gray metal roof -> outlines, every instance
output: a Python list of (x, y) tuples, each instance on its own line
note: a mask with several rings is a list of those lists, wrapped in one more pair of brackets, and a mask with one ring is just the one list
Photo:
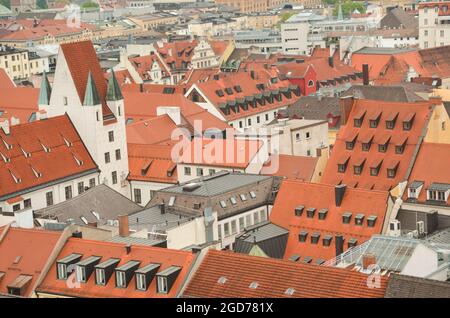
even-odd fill
[(428, 189), (431, 190), (442, 191), (446, 191), (450, 190), (450, 184), (442, 183), (432, 183), (429, 187)]
[[(69, 219), (73, 219), (77, 224), (86, 225), (81, 219), (82, 216), (86, 218), (88, 222), (96, 222), (100, 225), (106, 224), (108, 220), (117, 220), (118, 215), (124, 214), (127, 215), (142, 210), (142, 207), (127, 198), (114, 190), (105, 185), (101, 184), (84, 192), (84, 193), (64, 202), (35, 211), (36, 217), (52, 219), (56, 219), (60, 222), (65, 222)], [(101, 220), (98, 220), (92, 212), (93, 211), (99, 214)]]
[(390, 277), (385, 295), (386, 298), (450, 298), (450, 283), (448, 282), (422, 278), (402, 275), (394, 274)]
[(422, 181), (418, 181), (414, 180), (414, 181), (410, 183), (409, 188), (416, 189), (423, 185), (425, 183)]
[(143, 229), (147, 229), (151, 231), (164, 231), (176, 227), (193, 219), (193, 217), (188, 217), (167, 212), (163, 214), (158, 206), (154, 206), (147, 209), (128, 215), (130, 229), (138, 231)]
[(438, 245), (445, 244), (450, 244), (450, 228), (447, 228), (443, 230), (435, 233), (432, 235), (427, 237), (425, 241), (426, 241), (431, 244), (440, 244)]
[[(209, 197), (218, 195), (229, 192), (244, 186), (264, 180), (270, 179), (270, 176), (265, 176), (239, 173), (219, 172), (214, 175), (200, 178), (185, 183), (160, 190), (162, 192), (166, 192), (178, 194), (188, 194), (194, 196), (202, 196)], [(200, 186), (192, 191), (184, 191), (183, 187), (188, 184), (192, 184), (196, 183)]]
[(341, 97), (352, 96), (362, 99), (381, 100), (385, 101), (398, 102), (410, 102), (421, 101), (424, 99), (405, 87), (401, 86), (380, 86), (358, 85), (354, 85), (340, 95)]
[(366, 54), (384, 54), (388, 55), (409, 52), (417, 50), (418, 49), (412, 48), (397, 48), (377, 47), (365, 47), (353, 53), (354, 54), (359, 54), (357, 53)]
[(269, 239), (283, 235), (288, 235), (289, 231), (268, 221), (267, 222), (261, 223), (248, 228), (245, 232), (237, 237), (242, 240), (251, 243), (257, 243)]
[(140, 238), (132, 237), (128, 236), (128, 237), (115, 236), (108, 240), (109, 242), (126, 244), (129, 245), (136, 245), (153, 246), (157, 246), (164, 245), (166, 240), (158, 239), (152, 239)]

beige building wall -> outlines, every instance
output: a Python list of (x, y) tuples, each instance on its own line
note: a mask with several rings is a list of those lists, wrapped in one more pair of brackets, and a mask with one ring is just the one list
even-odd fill
[(19, 79), (23, 79), (28, 78), (30, 74), (29, 70), (28, 51), (17, 51), (15, 52), (11, 52), (10, 54), (6, 54), (0, 55), (0, 68), (4, 69), (13, 80)]
[(428, 130), (425, 137), (424, 142), (435, 143), (441, 143), (450, 144), (450, 118), (445, 108), (442, 103), (441, 105), (437, 105), (431, 115), (430, 121), (428, 126)]

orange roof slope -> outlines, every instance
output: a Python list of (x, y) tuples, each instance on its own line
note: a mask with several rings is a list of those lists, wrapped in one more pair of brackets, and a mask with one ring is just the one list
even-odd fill
[(150, 144), (171, 143), (171, 135), (173, 131), (177, 129), (177, 126), (167, 114), (162, 116), (155, 117), (130, 124), (126, 126), (127, 134), (127, 142), (134, 144)]
[[(449, 165), (450, 151), (450, 144), (424, 143), (421, 146), (410, 176), (409, 177), (408, 184), (414, 181), (421, 181), (424, 183), (419, 195), (418, 200), (420, 202), (425, 202), (427, 199), (426, 189), (433, 183), (441, 183), (450, 184), (450, 170), (448, 166)], [(406, 190), (403, 198), (406, 200), (408, 195)], [(447, 201), (447, 204), (450, 204), (450, 196)]]
[(172, 266), (177, 266), (182, 268), (170, 291), (166, 294), (161, 294), (157, 293), (157, 278), (153, 279), (148, 287), (147, 291), (142, 291), (136, 290), (136, 281), (134, 273), (131, 280), (126, 288), (117, 288), (115, 284), (115, 275), (113, 274), (108, 281), (105, 286), (97, 285), (95, 281), (95, 271), (91, 274), (86, 283), (81, 283), (79, 288), (68, 287), (66, 281), (57, 279), (57, 269), (56, 262), (52, 265), (49, 271), (37, 290), (38, 292), (47, 293), (77, 297), (102, 298), (174, 298), (188, 273), (195, 256), (189, 252), (163, 248), (133, 245), (127, 255), (126, 244), (95, 241), (74, 238), (70, 238), (66, 243), (64, 247), (55, 260), (57, 261), (74, 253), (83, 255), (81, 261), (91, 256), (97, 256), (101, 257), (100, 263), (108, 260), (112, 258), (117, 258), (121, 260), (116, 266), (119, 267), (130, 261), (136, 261), (140, 262), (139, 269), (151, 263), (161, 264), (158, 273)]
[[(271, 162), (266, 163), (263, 167), (260, 173), (263, 175), (267, 174), (270, 175), (284, 177), (288, 179), (300, 180), (305, 181), (310, 181), (313, 176), (318, 159), (317, 157), (296, 156), (288, 155), (278, 155), (278, 167), (279, 167), (275, 173), (273, 173), (270, 166)], [(271, 161), (276, 160), (272, 158)]]
[(9, 228), (5, 227), (0, 230), (0, 237), (4, 232), (2, 231), (7, 231), (6, 235), (0, 242), (0, 270), (4, 275), (0, 280), (0, 293), (8, 294), (8, 286), (14, 282), (20, 275), (29, 275), (33, 277), (24, 288), (22, 296), (30, 297), (34, 286), (38, 279), (56, 244), (61, 235), (61, 232), (38, 230), (33, 229)]
[[(284, 258), (289, 258), (295, 254), (301, 256), (300, 262), (305, 257), (312, 257), (312, 263), (320, 259), (327, 260), (336, 256), (335, 235), (340, 234), (344, 235), (344, 250), (346, 250), (347, 244), (350, 239), (357, 239), (357, 245), (370, 239), (373, 234), (381, 234), (388, 205), (389, 193), (382, 191), (355, 189), (346, 189), (340, 206), (336, 206), (335, 197), (335, 187), (331, 185), (310, 183), (291, 180), (283, 180), (270, 217), (270, 222), (290, 230)], [(343, 213), (353, 213), (349, 224), (343, 224)], [(355, 225), (355, 217), (359, 214), (364, 215), (363, 225)], [(375, 227), (369, 227), (366, 220), (371, 216), (376, 216)], [(324, 246), (322, 239), (328, 234), (332, 237), (330, 246)], [(320, 233), (319, 241), (315, 245), (311, 241), (312, 233)], [(306, 242), (299, 242), (299, 234), (303, 231), (307, 231)], [(325, 219), (319, 219), (319, 211), (327, 208)], [(297, 216), (295, 209), (301, 206), (305, 207), (301, 216)], [(313, 217), (308, 217), (307, 212), (311, 208), (315, 208)]]
[(20, 123), (27, 123), (31, 118), (32, 114), (38, 112), (38, 103), (39, 89), (35, 88), (27, 87), (4, 87), (0, 89), (0, 112), (4, 112), (0, 116), (0, 118), (5, 118), (10, 120), (13, 117), (20, 119)]
[(102, 104), (103, 116), (105, 118), (113, 115), (112, 111), (109, 108), (106, 103), (107, 82), (106, 82), (93, 45), (91, 41), (82, 41), (73, 43), (61, 44), (61, 49), (65, 57), (70, 72), (78, 93), (81, 103), (84, 101), (86, 87), (89, 73), (91, 73)]
[[(367, 288), (367, 280), (368, 276), (359, 272), (331, 267), (324, 267), (308, 264), (300, 264), (293, 262), (214, 250), (209, 250), (184, 292), (183, 297), (214, 298), (279, 298), (283, 297), (302, 298), (382, 298), (387, 287), (388, 277), (382, 275), (380, 288)], [(257, 284), (256, 288), (249, 288), (252, 283)], [(290, 290), (293, 295), (288, 295)]]
[(171, 158), (172, 145), (150, 145), (130, 144), (129, 142), (128, 147), (129, 174), (128, 179), (131, 180), (155, 182), (168, 183), (173, 184), (177, 183), (177, 176), (176, 165)]
[(263, 141), (253, 140), (234, 139), (204, 138), (193, 138), (190, 144), (183, 151), (179, 158), (174, 158), (177, 162), (185, 164), (201, 165), (245, 169), (257, 155), (263, 145)]
[(83, 173), (92, 173), (98, 170), (89, 153), (67, 115), (63, 115), (44, 120), (12, 126), (10, 128), (10, 134), (6, 135), (2, 129), (0, 129), (0, 152), (2, 159), (0, 163), (0, 197), (5, 199), (19, 191), (26, 191), (66, 177), (74, 176)]
[[(432, 102), (427, 101), (410, 103), (388, 102), (369, 100), (354, 100), (352, 109), (349, 115), (347, 124), (340, 129), (323, 177), (322, 182), (332, 184), (342, 183), (352, 187), (357, 187), (369, 189), (389, 190), (397, 185), (405, 177), (415, 149), (420, 140), (420, 136), (427, 124), (427, 119), (430, 115)], [(411, 130), (403, 130), (403, 121), (411, 121)], [(387, 129), (387, 121), (394, 120), (394, 129)], [(361, 127), (355, 127), (354, 121), (361, 119)], [(371, 128), (370, 121), (378, 122), (376, 128)], [(388, 169), (394, 170), (394, 177), (388, 176)], [(404, 148), (403, 153), (397, 153), (396, 147)], [(383, 145), (388, 147), (385, 152), (379, 151)], [(368, 151), (363, 150), (363, 144), (370, 146)], [(338, 165), (344, 168), (344, 172), (338, 172)], [(355, 171), (356, 167), (361, 167), (360, 175)], [(347, 142), (349, 147), (353, 143), (353, 149), (347, 149)], [(375, 170), (379, 174), (372, 175)]]
[(3, 68), (0, 68), (0, 89), (2, 90), (6, 88), (12, 88), (16, 86), (9, 76)]

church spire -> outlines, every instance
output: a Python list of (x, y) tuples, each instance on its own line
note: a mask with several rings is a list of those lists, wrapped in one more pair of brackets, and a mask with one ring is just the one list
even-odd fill
[(44, 70), (41, 82), (40, 89), (38, 104), (41, 105), (49, 105), (50, 101), (51, 91), (51, 87), (49, 82), (45, 71)]
[(341, 1), (339, 1), (338, 14), (337, 19), (338, 21), (342, 21), (343, 20), (343, 16), (342, 5)]
[(115, 72), (111, 69), (111, 77), (109, 78), (107, 90), (106, 99), (108, 101), (113, 101), (122, 100), (123, 98), (120, 87), (115, 76)]
[(98, 105), (101, 103), (97, 89), (91, 73), (92, 72), (89, 72), (88, 79), (86, 87), (84, 99), (83, 106), (91, 106)]

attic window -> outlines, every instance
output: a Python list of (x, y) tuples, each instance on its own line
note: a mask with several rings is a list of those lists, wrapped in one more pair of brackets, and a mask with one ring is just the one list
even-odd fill
[(240, 85), (236, 85), (235, 87), (234, 85), (234, 88), (237, 93), (241, 93), (242, 91), (242, 89)]
[(327, 247), (331, 245), (332, 237), (331, 235), (325, 235), (322, 241), (324, 247), (325, 246)]
[(256, 84), (256, 88), (261, 91), (263, 91), (265, 89), (265, 85), (262, 83), (258, 83), (260, 84)]
[(11, 150), (12, 149), (12, 145), (8, 144), (4, 139), (0, 137), (2, 140), (6, 148), (6, 149)]
[(320, 233), (318, 232), (314, 232), (311, 236), (311, 244), (318, 244), (320, 236)]
[(387, 177), (390, 178), (395, 178), (397, 170), (399, 164), (398, 161), (395, 165), (387, 169)]
[(258, 286), (259, 285), (258, 282), (252, 282), (249, 286), (250, 289), (256, 289)]
[(355, 217), (355, 225), (362, 226), (363, 224), (364, 219), (364, 215), (362, 214), (357, 214)]
[(220, 201), (220, 205), (222, 208), (226, 208), (227, 206), (226, 202), (223, 200)]
[(302, 262), (306, 264), (311, 263), (312, 259), (313, 258), (309, 256), (305, 256), (307, 257), (304, 257)]
[(31, 153), (28, 152), (21, 147), (20, 148), (22, 152), (25, 157), (26, 158), (27, 158), (31, 157)]
[(156, 263), (151, 263), (135, 271), (136, 281), (136, 289), (142, 291), (147, 291), (149, 286), (156, 275), (157, 272), (161, 265)]
[(365, 113), (365, 111), (359, 115), (355, 116), (354, 121), (354, 127), (361, 127), (364, 117)]
[(76, 270), (76, 276), (77, 282), (79, 282), (86, 283), (88, 280), (91, 274), (94, 270), (94, 266), (98, 264), (101, 258), (101, 257), (96, 256), (92, 256), (90, 257), (77, 263)]
[(328, 209), (324, 209), (326, 208), (322, 209), (321, 209), (318, 214), (318, 216), (319, 220), (325, 220), (328, 212)]
[(351, 220), (352, 214), (353, 213), (347, 212), (345, 213), (344, 213), (342, 217), (344, 225), (345, 224), (349, 224)]
[(74, 159), (76, 162), (78, 166), (79, 166), (83, 165), (83, 161), (78, 158), (77, 157), (75, 154), (72, 154)]
[(369, 151), (372, 143), (373, 137), (373, 135), (370, 139), (365, 142), (362, 143), (362, 151)]
[(71, 147), (72, 145), (73, 144), (69, 141), (63, 136), (62, 137), (67, 147)]
[(390, 130), (394, 129), (396, 120), (398, 116), (398, 113), (394, 113), (390, 115), (386, 121), (386, 129), (390, 129)]
[(349, 159), (349, 157), (348, 157), (344, 160), (346, 161), (340, 161), (342, 162), (338, 163), (338, 172), (340, 173), (344, 173), (346, 170)]
[(364, 158), (362, 161), (358, 162), (354, 165), (354, 174), (356, 175), (360, 175), (362, 172), (364, 166), (365, 160)]
[(240, 198), (243, 202), (247, 201), (247, 199), (245, 195), (246, 194), (240, 194)]
[(71, 254), (61, 259), (56, 261), (57, 267), (57, 278), (60, 280), (66, 280), (71, 273), (72, 273), (73, 269), (69, 268), (69, 266), (74, 264), (78, 262), (81, 259), (82, 255), (80, 254)]
[(403, 144), (399, 144), (395, 146), (395, 153), (398, 154), (402, 154), (404, 151), (406, 145), (407, 139), (406, 139), (401, 143)]
[(351, 248), (356, 246), (357, 244), (357, 239), (351, 238), (350, 240), (349, 238), (348, 244), (348, 248)]
[(408, 131), (411, 130), (413, 122), (415, 117), (415, 113), (411, 113), (407, 115), (407, 116), (403, 121), (403, 129), (404, 131)]
[(94, 211), (91, 211), (91, 212), (93, 215), (97, 220), (100, 220), (100, 216), (98, 212)]
[(175, 88), (171, 87), (164, 87), (163, 92), (163, 94), (174, 94), (175, 90)]
[(226, 91), (227, 95), (233, 95), (233, 90), (230, 88), (225, 88), (225, 93)]
[(45, 152), (48, 153), (50, 152), (50, 148), (45, 146), (41, 141), (41, 145)]
[(377, 127), (379, 123), (379, 121), (381, 117), (381, 112), (378, 112), (374, 117), (369, 120), (369, 124), (370, 128), (377, 128)]
[(10, 158), (6, 156), (2, 153), (0, 151), (0, 154), (4, 162), (6, 163), (10, 162)]
[(346, 149), (349, 150), (353, 150), (355, 143), (356, 143), (357, 135), (355, 135), (355, 136), (352, 140), (346, 141)]
[(298, 236), (298, 237), (299, 242), (306, 242), (307, 236), (308, 236), (308, 232), (306, 231), (301, 231)]
[(250, 191), (250, 197), (253, 199), (257, 198), (256, 197), (256, 193), (254, 191)]
[(227, 278), (223, 276), (221, 276), (218, 280), (218, 284), (224, 285), (227, 281)]
[(367, 220), (367, 226), (370, 227), (375, 227), (375, 223), (376, 223), (377, 216), (373, 215), (372, 215), (368, 217)]
[(169, 198), (168, 206), (172, 207), (172, 205), (173, 207), (175, 202), (176, 198), (177, 197), (172, 196)]
[(235, 197), (231, 197), (230, 200), (233, 205), (236, 205), (237, 203), (236, 198)]
[(82, 216), (80, 216), (80, 218), (83, 222), (83, 223), (87, 225), (88, 223), (88, 219), (87, 221), (86, 217)]
[(224, 95), (223, 91), (221, 90), (216, 90), (216, 95), (220, 97), (223, 97)]
[(12, 177), (15, 182), (15, 183), (19, 183), (21, 182), (21, 178), (20, 178), (14, 174), (10, 169), (9, 171)]
[(309, 218), (313, 218), (316, 210), (316, 208), (308, 208), (307, 211), (307, 217)]
[(378, 151), (384, 153), (387, 151), (390, 139), (390, 137), (386, 138), (385, 140), (381, 141), (381, 142), (378, 146)]
[(304, 206), (297, 206), (295, 209), (295, 216), (301, 216), (303, 212), (304, 208)]

